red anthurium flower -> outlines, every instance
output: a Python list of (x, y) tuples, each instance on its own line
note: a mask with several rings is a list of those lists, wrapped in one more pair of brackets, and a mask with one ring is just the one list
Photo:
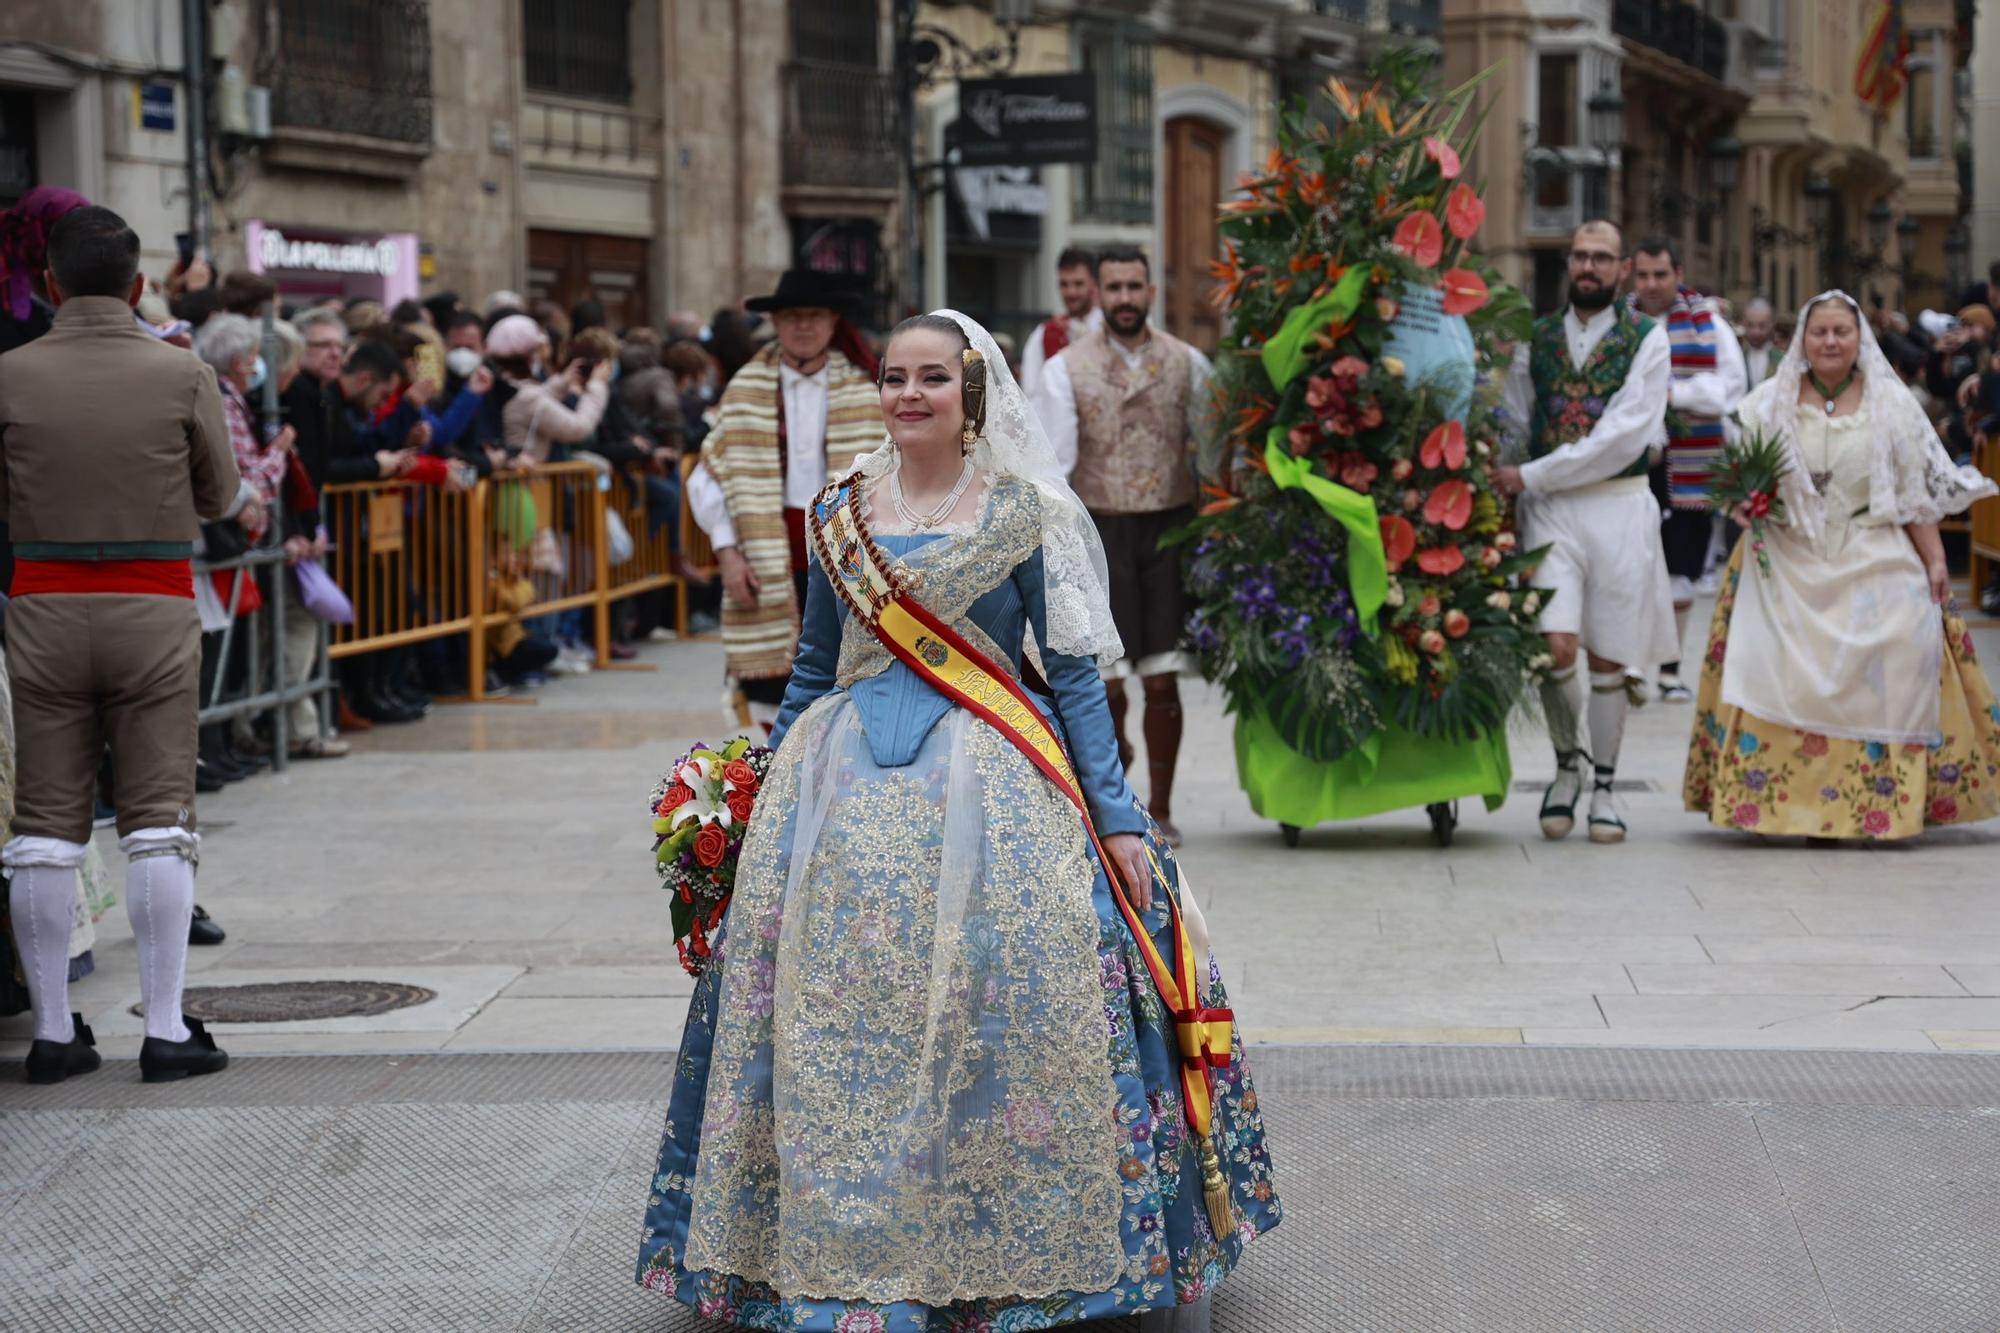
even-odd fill
[(1409, 520), (1399, 515), (1391, 515), (1380, 518), (1380, 526), (1387, 563), (1392, 570), (1400, 567), (1414, 552), (1417, 532)]
[(1454, 180), (1460, 175), (1462, 168), (1460, 157), (1452, 145), (1439, 136), (1427, 136), (1424, 141), (1425, 156), (1438, 163), (1443, 179)]
[(1417, 565), (1426, 573), (1442, 576), (1454, 573), (1464, 566), (1465, 561), (1462, 551), (1456, 546), (1426, 548), (1417, 554)]
[(1489, 287), (1477, 272), (1463, 268), (1455, 268), (1445, 273), (1442, 285), (1443, 292), (1442, 307), (1447, 315), (1465, 315), (1475, 312), (1486, 304), (1489, 297)]
[(1454, 237), (1468, 241), (1485, 221), (1486, 209), (1482, 199), (1470, 185), (1461, 182), (1452, 191), (1447, 199), (1445, 216), (1446, 224)]
[(1397, 228), (1392, 244), (1415, 260), (1420, 265), (1427, 268), (1436, 266), (1442, 258), (1444, 243), (1443, 230), (1436, 218), (1427, 212), (1415, 212), (1406, 216)]
[(1424, 505), (1423, 515), (1426, 522), (1441, 525), (1452, 531), (1461, 530), (1470, 519), (1473, 502), (1472, 490), (1466, 480), (1454, 478), (1442, 483), (1433, 490)]
[(1464, 465), (1468, 453), (1463, 424), (1457, 421), (1446, 421), (1433, 430), (1420, 448), (1419, 459), (1426, 468), (1436, 469), (1442, 467), (1455, 471)]

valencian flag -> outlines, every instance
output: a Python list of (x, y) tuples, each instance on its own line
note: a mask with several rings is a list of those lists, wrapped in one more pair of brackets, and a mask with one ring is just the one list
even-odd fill
[(1883, 0), (1864, 43), (1855, 73), (1855, 89), (1858, 96), (1882, 114), (1887, 114), (1901, 97), (1906, 83), (1906, 73), (1911, 44), (1904, 22), (1902, 0)]

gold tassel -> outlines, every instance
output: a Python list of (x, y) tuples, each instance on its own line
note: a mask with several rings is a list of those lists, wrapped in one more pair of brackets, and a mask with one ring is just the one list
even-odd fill
[(1204, 1188), (1204, 1199), (1213, 1234), (1218, 1241), (1226, 1238), (1234, 1232), (1236, 1224), (1228, 1183), (1222, 1171), (1220, 1161), (1210, 1136), (1202, 1136), (1199, 1146), (1199, 1156)]

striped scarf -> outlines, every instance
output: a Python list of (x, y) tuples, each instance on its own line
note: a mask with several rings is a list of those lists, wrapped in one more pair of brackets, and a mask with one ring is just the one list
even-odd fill
[[(1713, 472), (1720, 463), (1726, 436), (1721, 418), (1673, 409), (1667, 413), (1668, 442), (1667, 459), (1670, 503), (1674, 509), (1704, 511), (1710, 508), (1708, 497)], [(1672, 377), (1678, 381), (1716, 371), (1718, 357), (1712, 306), (1703, 296), (1683, 284), (1666, 318), (1671, 350)]]
[[(801, 617), (792, 576), (791, 542), (784, 515), (784, 474), (780, 443), (781, 379), (779, 350), (775, 343), (761, 351), (731, 379), (719, 402), (715, 426), (703, 442), (702, 460), (723, 491), (740, 549), (762, 585), (756, 607), (740, 607), (724, 599), (721, 627), (730, 671), (738, 680), (783, 677), (791, 671)], [(829, 479), (845, 474), (856, 456), (880, 445), (884, 431), (878, 390), (872, 379), (838, 350), (829, 350), (825, 454)]]

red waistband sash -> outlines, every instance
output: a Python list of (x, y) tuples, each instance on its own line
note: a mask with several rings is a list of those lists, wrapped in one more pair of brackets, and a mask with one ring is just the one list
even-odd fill
[(1201, 1005), (1201, 976), (1177, 899), (1151, 846), (1146, 851), (1167, 909), (1174, 958), (1163, 957), (1133, 903), (1119, 865), (1105, 853), (1067, 751), (1020, 682), (920, 604), (895, 576), (889, 560), (871, 538), (861, 513), (859, 473), (822, 491), (812, 514), (812, 537), (820, 562), (849, 609), (895, 657), (951, 701), (988, 723), (1036, 766), (1076, 810), (1125, 921), (1172, 1022), (1181, 1058), (1179, 1071), (1185, 1118), (1198, 1146), (1210, 1223), (1218, 1239), (1231, 1233), (1235, 1219), (1213, 1141), (1213, 1070), (1231, 1064), (1233, 1012)]
[(41, 560), (23, 559), (16, 561), (10, 592), (11, 597), (56, 594), (101, 594), (166, 596), (192, 599), (194, 595), (192, 561), (184, 559), (81, 560)]

